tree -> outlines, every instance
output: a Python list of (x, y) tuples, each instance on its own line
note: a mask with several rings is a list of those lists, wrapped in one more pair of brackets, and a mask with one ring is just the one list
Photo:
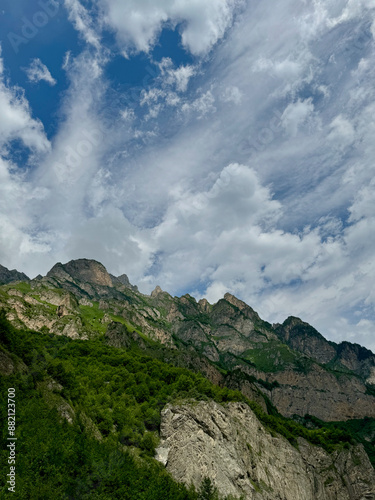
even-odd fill
[(198, 494), (198, 499), (201, 500), (218, 500), (218, 494), (217, 489), (213, 484), (210, 478), (206, 477), (204, 477), (201, 484)]

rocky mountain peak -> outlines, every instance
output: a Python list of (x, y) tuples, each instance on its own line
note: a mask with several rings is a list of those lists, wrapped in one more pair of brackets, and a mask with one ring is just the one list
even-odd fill
[(151, 293), (151, 297), (154, 298), (163, 293), (164, 293), (160, 286), (158, 285)]
[(0, 284), (6, 284), (17, 281), (28, 281), (30, 280), (28, 276), (27, 276), (23, 273), (16, 270), (10, 270), (5, 267), (1, 265), (0, 266)]
[(75, 280), (96, 285), (111, 287), (113, 286), (111, 277), (104, 266), (100, 263), (94, 260), (88, 259), (79, 259), (77, 260), (72, 260), (66, 264), (57, 263), (47, 274), (47, 277), (53, 277), (69, 281)]
[(296, 317), (291, 316), (286, 319), (282, 325), (278, 325), (275, 330), (280, 339), (284, 341), (295, 350), (311, 357), (317, 361), (323, 363), (327, 363), (336, 357), (336, 347), (334, 343), (326, 340), (317, 330), (307, 323)]
[(294, 316), (290, 316), (281, 324), (275, 325), (280, 335), (284, 340), (288, 342), (294, 339), (303, 337), (310, 338), (314, 337), (320, 340), (326, 341), (322, 335), (314, 328), (310, 325), (299, 318)]
[(211, 307), (207, 299), (203, 298), (204, 299), (200, 299), (198, 303), (199, 307), (205, 312), (209, 312), (211, 308)]
[(232, 305), (236, 307), (243, 313), (250, 318), (259, 319), (259, 317), (257, 313), (248, 305), (244, 302), (233, 295), (229, 293), (224, 294), (224, 299)]
[(375, 355), (369, 350), (362, 346), (344, 341), (338, 345), (336, 349), (337, 353), (337, 358), (342, 365), (356, 373), (366, 378), (367, 378), (367, 383), (375, 385)]
[(118, 284), (123, 285), (128, 288), (132, 289), (134, 291), (138, 291), (138, 287), (134, 285), (131, 284), (127, 275), (125, 274), (123, 274), (117, 277), (110, 274), (111, 279), (113, 284), (115, 285)]

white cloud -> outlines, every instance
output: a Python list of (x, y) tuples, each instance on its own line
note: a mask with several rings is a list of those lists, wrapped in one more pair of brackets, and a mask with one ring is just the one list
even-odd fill
[(188, 113), (195, 112), (200, 119), (209, 113), (216, 111), (214, 104), (215, 102), (215, 98), (210, 90), (208, 90), (202, 94), (190, 103), (186, 102), (182, 105), (181, 109), (184, 113)]
[(120, 112), (122, 118), (126, 121), (132, 121), (135, 119), (135, 115), (134, 110), (130, 108), (126, 108)]
[(137, 51), (148, 52), (155, 43), (158, 35), (163, 27), (168, 23), (173, 27), (180, 23), (182, 45), (194, 55), (203, 55), (210, 51), (217, 41), (221, 39), (232, 22), (233, 10), (236, 2), (227, 0), (207, 0), (203, 2), (196, 0), (162, 0), (158, 2), (151, 2), (147, 0), (132, 0), (125, 2), (118, 0), (101, 0), (105, 13), (105, 18), (108, 25), (115, 30), (120, 44), (126, 49), (133, 46)]
[(331, 130), (328, 136), (328, 140), (332, 141), (332, 148), (343, 148), (349, 146), (354, 142), (355, 138), (355, 132), (353, 124), (348, 120), (346, 119), (340, 114), (333, 119), (330, 125)]
[(0, 147), (6, 145), (11, 141), (16, 139), (20, 139), (26, 147), (35, 149), (40, 152), (48, 151), (50, 145), (45, 135), (42, 123), (38, 120), (32, 118), (29, 104), (21, 88), (8, 86), (3, 75), (3, 61), (1, 57), (1, 45), (0, 47), (0, 107), (1, 111), (0, 128)]
[(230, 86), (230, 87), (226, 87), (222, 94), (222, 100), (225, 102), (229, 102), (229, 103), (233, 102), (235, 104), (240, 104), (243, 96), (242, 93), (237, 86)]
[(69, 19), (72, 23), (76, 29), (87, 43), (97, 49), (100, 49), (100, 36), (97, 31), (94, 27), (94, 23), (87, 9), (81, 4), (79, 0), (64, 0), (64, 4), (68, 12)]
[(163, 58), (159, 65), (161, 71), (163, 84), (166, 85), (175, 86), (176, 90), (180, 92), (186, 92), (190, 80), (196, 73), (196, 68), (191, 65), (182, 65), (178, 68), (174, 70), (172, 60), (169, 58)]
[[(163, 280), (162, 285), (167, 288), (176, 289), (181, 278), (184, 283), (209, 282), (210, 297), (213, 298), (213, 289), (221, 290), (221, 284), (226, 282), (229, 289), (243, 292), (242, 287), (246, 284), (248, 291), (254, 293), (268, 281), (274, 284), (284, 283), (296, 278), (313, 263), (320, 249), (315, 243), (320, 241), (316, 234), (312, 233), (302, 237), (285, 233), (274, 228), (282, 212), (281, 205), (273, 199), (269, 190), (261, 185), (255, 172), (245, 165), (231, 164), (223, 169), (220, 176), (209, 190), (194, 193), (183, 188), (173, 190), (170, 195), (175, 201), (170, 204), (163, 221), (155, 230), (156, 245), (165, 255), (159, 278)], [(181, 264), (182, 259), (190, 264), (182, 269)]]
[(21, 269), (33, 260), (36, 268), (42, 264), (44, 256), (50, 251), (49, 240), (49, 235), (40, 230), (36, 231), (38, 223), (30, 213), (30, 206), (45, 195), (42, 189), (34, 186), (26, 180), (26, 175), (12, 163), (0, 157), (0, 260), (5, 267)]
[(314, 111), (314, 107), (312, 103), (312, 99), (310, 98), (304, 101), (298, 100), (297, 102), (289, 104), (284, 111), (282, 115), (281, 120), (282, 125), (290, 136), (295, 137), (297, 134), (301, 126), (303, 126), (311, 117)]
[(141, 106), (145, 105), (149, 105), (154, 103), (158, 101), (161, 98), (165, 97), (166, 93), (164, 90), (157, 88), (153, 88), (147, 91), (145, 90), (142, 90), (140, 102)]
[(48, 68), (42, 62), (39, 58), (34, 58), (29, 67), (25, 70), (28, 78), (30, 81), (36, 83), (40, 81), (45, 81), (53, 87), (57, 82), (52, 76)]

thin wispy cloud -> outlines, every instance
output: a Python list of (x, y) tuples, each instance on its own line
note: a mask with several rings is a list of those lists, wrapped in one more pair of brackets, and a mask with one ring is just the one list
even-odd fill
[(34, 58), (29, 67), (25, 69), (25, 71), (30, 82), (36, 83), (41, 81), (45, 81), (52, 86), (56, 85), (56, 80), (52, 76), (46, 65), (45, 66), (39, 58)]

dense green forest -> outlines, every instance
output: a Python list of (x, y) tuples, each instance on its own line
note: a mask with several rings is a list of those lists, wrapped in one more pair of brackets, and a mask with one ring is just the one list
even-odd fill
[[(105, 345), (104, 337), (96, 340), (73, 340), (66, 337), (14, 329), (1, 313), (0, 318), (0, 348), (17, 366), (16, 373), (1, 377), (1, 422), (7, 422), (7, 389), (14, 386), (16, 392), (16, 414), (17, 458), (16, 463), (17, 491), (15, 499), (113, 499), (146, 500), (213, 499), (218, 497), (208, 480), (202, 482), (200, 491), (176, 483), (159, 463), (153, 458), (158, 441), (161, 409), (168, 403), (191, 399), (212, 399), (218, 402), (242, 401), (247, 403), (270, 431), (284, 435), (293, 445), (298, 446), (296, 437), (301, 436), (329, 451), (353, 442), (353, 428), (336, 425), (326, 426), (322, 423), (313, 430), (281, 416), (275, 410), (268, 415), (256, 404), (249, 401), (239, 392), (215, 386), (202, 376), (183, 368), (178, 368), (153, 357), (149, 349), (145, 355), (136, 345), (126, 350)], [(6, 464), (8, 453), (7, 446), (7, 428), (2, 426), (1, 461)], [(2, 474), (0, 481), (4, 498), (6, 475)]]

